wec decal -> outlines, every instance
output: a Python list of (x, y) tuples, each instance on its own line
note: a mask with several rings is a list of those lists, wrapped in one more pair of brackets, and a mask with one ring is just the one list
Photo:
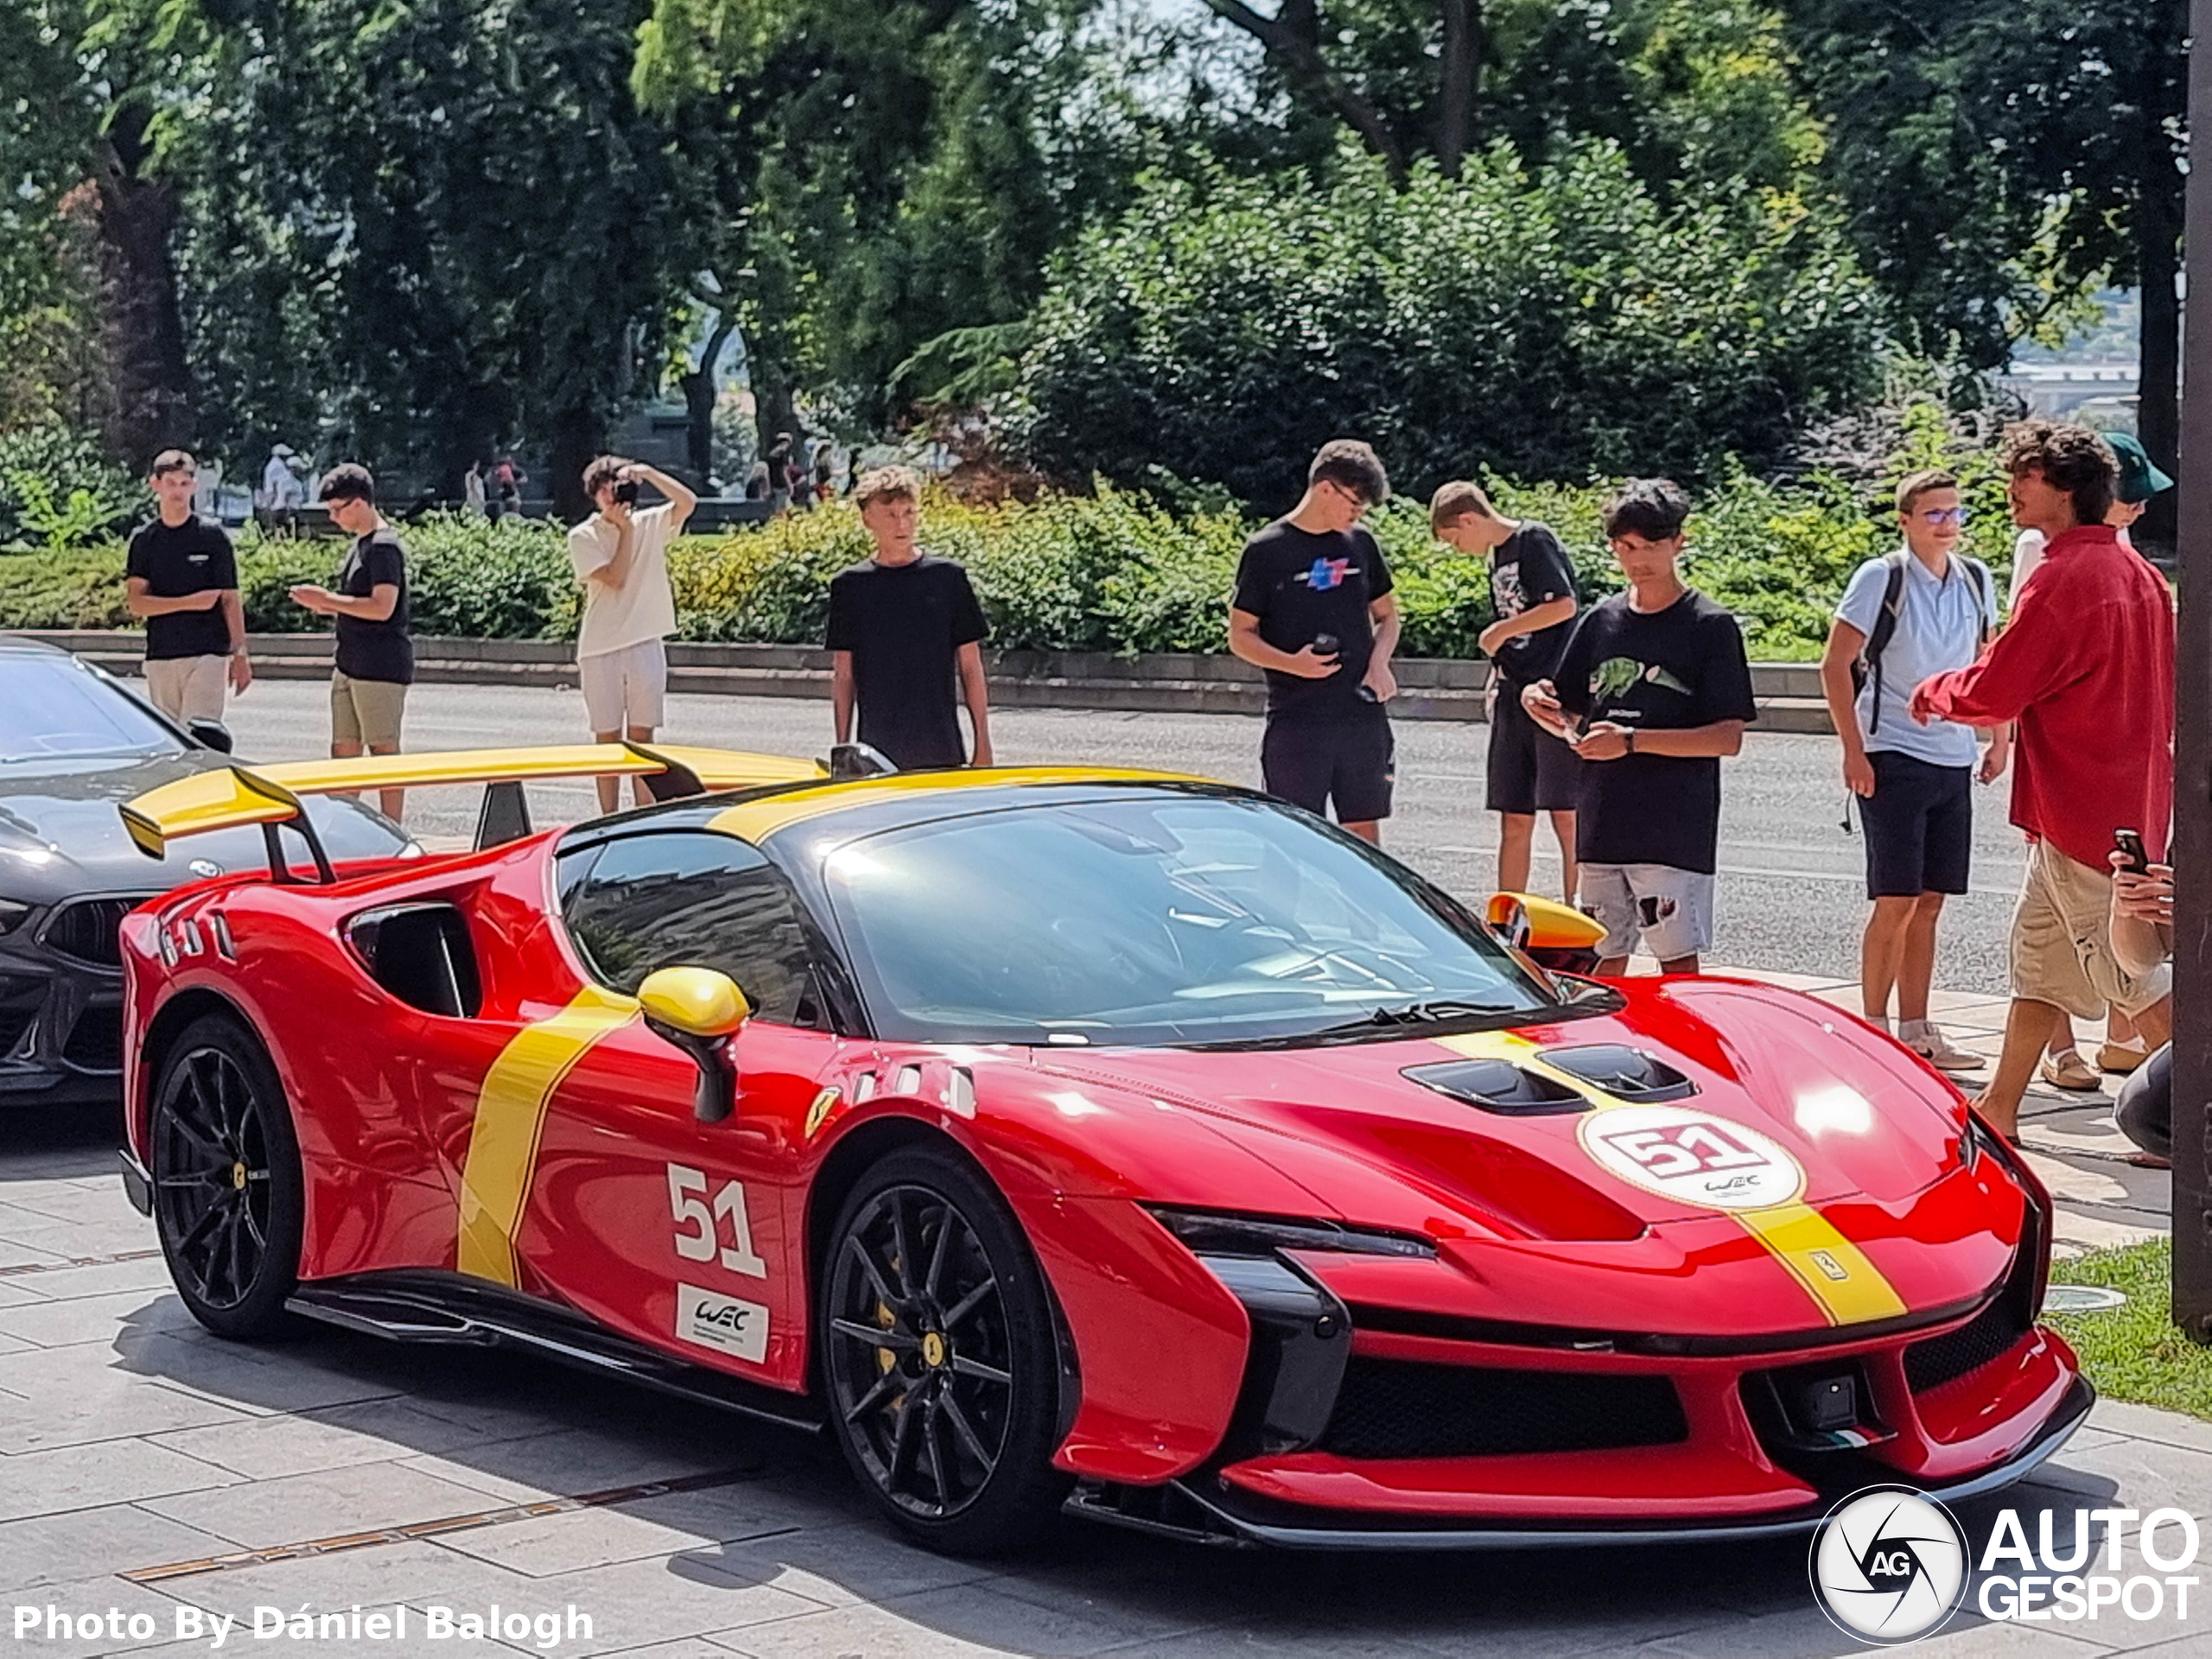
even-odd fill
[[(753, 1278), (766, 1278), (767, 1265), (753, 1247), (744, 1185), (734, 1179), (728, 1181), (715, 1192), (710, 1205), (704, 1198), (709, 1179), (703, 1171), (672, 1163), (667, 1166), (668, 1191), (675, 1224), (674, 1248), (679, 1258), (696, 1262), (718, 1261), (724, 1269)], [(721, 1243), (722, 1225), (727, 1222), (732, 1240), (727, 1246)]]
[(1805, 1172), (1784, 1149), (1758, 1132), (1707, 1113), (1662, 1105), (1613, 1108), (1585, 1117), (1577, 1133), (1587, 1154), (1602, 1166), (1629, 1184), (1682, 1204), (1726, 1210), (1763, 1209), (1795, 1201), (1804, 1189)]
[(765, 1363), (770, 1311), (764, 1306), (687, 1283), (677, 1287), (675, 1335), (684, 1343), (709, 1348), (753, 1363)]

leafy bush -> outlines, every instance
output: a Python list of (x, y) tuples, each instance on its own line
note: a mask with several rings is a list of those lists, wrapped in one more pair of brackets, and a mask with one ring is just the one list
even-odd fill
[[(1226, 603), (1241, 546), (1257, 524), (1225, 511), (1172, 514), (1150, 497), (1101, 483), (1090, 496), (1047, 492), (1034, 501), (972, 505), (933, 493), (924, 507), (924, 543), (969, 569), (998, 648), (1145, 652), (1224, 651)], [(1897, 543), (1887, 492), (1855, 487), (1827, 473), (1783, 486), (1731, 468), (1692, 518), (1686, 578), (1738, 613), (1754, 658), (1786, 660), (1816, 655), (1840, 590), (1858, 563)], [(723, 537), (683, 537), (670, 552), (680, 637), (690, 640), (820, 644), (830, 578), (868, 555), (870, 543), (851, 505), (842, 501)], [(435, 515), (401, 527), (410, 556), (414, 627), (424, 636), (572, 639), (582, 604), (558, 528), (541, 522)], [(1433, 541), (1422, 504), (1402, 496), (1370, 518), (1394, 573), (1409, 657), (1470, 657), (1491, 616), (1484, 564)], [(0, 627), (125, 626), (119, 548), (91, 553), (28, 555), (8, 561), (0, 596)], [(330, 580), (345, 554), (343, 542), (241, 536), (240, 582), (250, 629), (302, 632), (327, 626), (289, 601), (290, 585)], [(1599, 524), (1605, 487), (1493, 483), (1493, 494), (1508, 515), (1546, 521), (1561, 536), (1586, 592), (1594, 597), (1620, 586)], [(2004, 575), (2010, 567), (2002, 480), (1987, 456), (1951, 448), (1938, 418), (1914, 428), (1891, 472), (1942, 463), (1961, 473), (1974, 513), (1967, 545)]]
[(1728, 453), (1766, 467), (1806, 425), (1860, 402), (1878, 369), (1876, 300), (1835, 227), (1790, 198), (1762, 192), (1693, 194), (1677, 208), (1655, 199), (1613, 144), (1569, 147), (1533, 171), (1505, 144), (1470, 160), (1458, 181), (1424, 167), (1398, 192), (1372, 157), (1344, 157), (1325, 188), (1291, 177), (1152, 179), (1126, 217), (1079, 238), (1033, 315), (1010, 423), (1014, 441), (1048, 472), (1141, 484), (1155, 460), (1271, 512), (1288, 505), (1318, 444), (1339, 435), (1366, 436), (1412, 494), (1477, 465), (1519, 479), (1586, 479), (1635, 470), (1714, 477)]
[(108, 459), (95, 439), (60, 424), (46, 424), (0, 433), (0, 547), (39, 546), (64, 549), (89, 545), (123, 531), (150, 505), (143, 486)]

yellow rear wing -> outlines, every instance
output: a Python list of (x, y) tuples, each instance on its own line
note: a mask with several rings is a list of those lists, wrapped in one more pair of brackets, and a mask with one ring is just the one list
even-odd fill
[(479, 844), (496, 844), (486, 841), (495, 798), (503, 799), (502, 823), (528, 824), (519, 803), (519, 785), (525, 782), (587, 777), (639, 777), (656, 799), (668, 800), (712, 791), (824, 780), (830, 770), (814, 760), (697, 747), (645, 746), (627, 742), (383, 755), (257, 766), (232, 765), (174, 781), (149, 791), (118, 808), (133, 842), (149, 857), (162, 858), (172, 840), (229, 828), (262, 825), (273, 842), (276, 826), (289, 823), (299, 825), (327, 878), (327, 864), (305, 817), (302, 797), (408, 787), (477, 784), (490, 785)]

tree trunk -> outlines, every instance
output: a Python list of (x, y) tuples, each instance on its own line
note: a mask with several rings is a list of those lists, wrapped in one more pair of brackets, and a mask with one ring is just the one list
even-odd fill
[(1318, 16), (1310, 5), (1287, 9), (1286, 16), (1270, 18), (1253, 10), (1244, 0), (1204, 0), (1215, 14), (1254, 37), (1282, 70), (1313, 86), (1382, 160), (1393, 181), (1402, 184), (1409, 168), (1406, 149), (1378, 107), (1358, 92), (1328, 61), (1313, 40), (1299, 33)]
[(717, 315), (717, 324), (702, 349), (699, 368), (682, 375), (679, 383), (687, 409), (687, 462), (694, 475), (694, 486), (704, 490), (713, 473), (713, 417), (716, 397), (715, 372), (722, 352), (736, 325), (725, 303)]
[(149, 155), (143, 115), (126, 111), (101, 144), (98, 159), (98, 262), (102, 328), (113, 390), (106, 434), (110, 448), (126, 464), (143, 468), (162, 448), (188, 445), (193, 433), (183, 334), (170, 242), (177, 210), (176, 189), (169, 181), (141, 177), (138, 171)]
[[(2178, 477), (2180, 350), (2181, 312), (2176, 288), (2178, 263), (2178, 228), (2170, 203), (2146, 200), (2138, 203), (2136, 263), (2139, 279), (2140, 330), (2137, 435), (2153, 462), (2171, 476)], [(2132, 537), (2144, 550), (2171, 553), (2177, 543), (2177, 489), (2155, 497)]]
[(1472, 141), (1483, 54), (1483, 22), (1480, 0), (1443, 0), (1443, 44), (1440, 75), (1440, 113), (1437, 155), (1446, 176), (1456, 179)]
[(606, 440), (605, 423), (594, 410), (574, 409), (557, 414), (552, 424), (550, 464), (552, 472), (551, 492), (556, 515), (564, 524), (575, 524), (590, 515), (595, 505), (583, 490), (582, 475), (587, 466), (604, 451)]

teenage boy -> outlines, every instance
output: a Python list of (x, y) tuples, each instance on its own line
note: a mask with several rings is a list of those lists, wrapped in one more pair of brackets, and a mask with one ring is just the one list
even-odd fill
[(2174, 617), (2166, 582), (2106, 523), (2118, 476), (2113, 453), (2097, 433), (2078, 425), (2033, 420), (2013, 429), (2004, 450), (2014, 524), (2044, 533), (2044, 557), (2023, 588), (2011, 623), (1973, 666), (1931, 677), (1912, 694), (1911, 717), (1989, 727), (2017, 722), (2011, 819), (2032, 842), (2009, 944), (2012, 999), (1996, 1073), (1977, 1103), (1993, 1129), (2015, 1137), (2020, 1103), (2038, 1059), (2067, 1014), (2093, 1020), (2108, 1005), (2123, 1012), (2153, 1049), (2171, 1039), (2171, 971), (2133, 972), (2114, 955), (2110, 937), (2111, 854), (2118, 828), (2137, 830), (2152, 861), (2163, 861), (2173, 791)]
[(126, 555), (126, 606), (130, 613), (146, 621), (144, 678), (149, 700), (172, 720), (223, 718), (226, 687), (242, 694), (251, 682), (232, 546), (225, 531), (193, 512), (198, 471), (193, 455), (171, 448), (156, 456), (149, 481), (157, 514), (132, 535)]
[[(2101, 1090), (2102, 1072), (2128, 1074), (2144, 1061), (2146, 1046), (2123, 1010), (2107, 1009), (2107, 1036), (2092, 1066), (2078, 1052), (2070, 1018), (2062, 1020), (2039, 1069), (2043, 1078), (2054, 1086), (2073, 1092), (2095, 1093)], [(2136, 438), (2122, 432), (2103, 435), (2119, 466), (2113, 503), (2103, 521), (2116, 531), (2120, 545), (2133, 549), (2129, 531), (2142, 516), (2154, 496), (2173, 487), (2174, 480), (2156, 466)], [(2016, 607), (2024, 584), (2042, 559), (2047, 540), (2039, 530), (2022, 530), (2016, 541), (2008, 608)]]
[(1677, 568), (1691, 501), (1670, 480), (1637, 480), (1627, 483), (1603, 511), (1605, 533), (1630, 587), (1586, 612), (1562, 652), (1554, 675), (1524, 690), (1523, 704), (1540, 723), (1571, 741), (1584, 766), (1576, 819), (1581, 904), (1607, 931), (1599, 947), (1600, 975), (1620, 975), (1639, 938), (1668, 974), (1695, 974), (1712, 944), (1721, 758), (1736, 754), (1756, 710), (1742, 634), (1731, 613), (1681, 582)]
[(959, 728), (957, 703), (964, 701), (973, 733), (973, 765), (984, 768), (995, 764), (988, 725), (988, 688), (980, 645), (988, 628), (969, 576), (958, 563), (931, 554), (918, 545), (920, 481), (905, 467), (887, 467), (863, 476), (855, 494), (861, 521), (875, 544), (872, 557), (837, 575), (830, 583), (826, 644), (833, 655), (833, 710), (836, 742), (851, 741), (857, 705), (860, 738), (903, 769), (958, 767), (970, 762)]
[(1859, 799), (1872, 911), (1861, 939), (1861, 995), (1866, 1021), (1887, 1032), (1891, 991), (1897, 999), (1898, 1040), (1942, 1071), (1959, 1071), (1982, 1068), (1983, 1058), (1953, 1047), (1928, 1017), (1937, 927), (1946, 897), (1967, 891), (1972, 846), (1972, 781), (1991, 782), (2003, 772), (2010, 746), (2006, 730), (1995, 728), (1986, 755), (1980, 754), (1974, 728), (1949, 721), (1915, 722), (1908, 711), (1912, 690), (1929, 676), (1970, 665), (1997, 626), (1993, 581), (1986, 565), (1957, 551), (1967, 516), (1955, 477), (1946, 471), (1916, 471), (1899, 484), (1895, 502), (1905, 546), (1859, 566), (1840, 602), (1820, 670), (1830, 715), (1842, 743), (1844, 784)]
[[(333, 467), (321, 480), (320, 495), (334, 523), (354, 538), (338, 574), (336, 588), (303, 583), (289, 589), (295, 602), (335, 620), (336, 662), (331, 686), (333, 722), (332, 756), (338, 758), (399, 752), (405, 696), (414, 672), (404, 554), (396, 532), (376, 509), (372, 475), (362, 466), (348, 463)], [(396, 823), (403, 817), (404, 790), (380, 791), (382, 811)]]
[(1267, 791), (1319, 816), (1332, 804), (1342, 828), (1371, 842), (1379, 842), (1379, 822), (1389, 816), (1395, 775), (1394, 741), (1384, 706), (1397, 689), (1389, 664), (1399, 638), (1400, 621), (1389, 572), (1373, 535), (1359, 526), (1362, 517), (1389, 495), (1387, 474), (1372, 448), (1362, 442), (1338, 439), (1323, 446), (1310, 466), (1308, 486), (1294, 512), (1253, 537), (1243, 549), (1228, 620), (1231, 652), (1265, 671), (1268, 697), (1261, 762)]
[[(667, 676), (665, 639), (676, 630), (676, 614), (665, 553), (696, 505), (696, 495), (683, 484), (658, 469), (617, 456), (603, 454), (585, 468), (582, 483), (596, 510), (569, 531), (567, 550), (586, 595), (577, 644), (579, 677), (589, 726), (596, 742), (651, 742), (664, 719)], [(595, 780), (601, 812), (610, 815), (620, 806), (620, 779), (603, 776)], [(640, 510), (636, 505), (640, 485), (650, 485), (667, 499), (660, 505)], [(642, 779), (633, 780), (638, 804), (649, 804), (652, 798)]]
[(1574, 622), (1579, 600), (1567, 553), (1554, 531), (1540, 522), (1513, 520), (1498, 512), (1479, 485), (1459, 480), (1441, 486), (1430, 502), (1433, 536), (1462, 553), (1487, 559), (1493, 620), (1478, 639), (1478, 648), (1492, 659), (1485, 804), (1501, 816), (1497, 887), (1506, 893), (1528, 890), (1537, 813), (1548, 813), (1560, 848), (1565, 897), (1573, 905), (1577, 887), (1574, 809), (1580, 782), (1579, 760), (1567, 742), (1537, 724), (1522, 704), (1526, 686), (1551, 677)]

